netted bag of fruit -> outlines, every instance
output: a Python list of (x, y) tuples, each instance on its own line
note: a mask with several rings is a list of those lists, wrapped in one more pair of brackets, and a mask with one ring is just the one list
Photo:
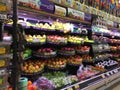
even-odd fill
[(39, 77), (41, 78), (37, 78), (39, 79), (33, 84), (37, 86), (38, 90), (54, 90), (54, 86), (55, 87), (52, 81), (51, 81), (44, 77)]

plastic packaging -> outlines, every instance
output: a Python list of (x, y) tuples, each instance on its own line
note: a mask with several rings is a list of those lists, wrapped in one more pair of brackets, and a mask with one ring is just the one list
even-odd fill
[(9, 66), (10, 62), (11, 55), (6, 55), (8, 54), (4, 55), (0, 55), (0, 67), (2, 67)]
[[(7, 82), (8, 78), (8, 74), (6, 70), (7, 69), (2, 69), (4, 70), (0, 70), (0, 86), (0, 90), (4, 90), (2, 89), (1, 88), (2, 88), (8, 84)], [(3, 89), (5, 90), (7, 89)]]
[(2, 54), (6, 54), (10, 53), (10, 44), (12, 43), (8, 42), (0, 42), (0, 56)]

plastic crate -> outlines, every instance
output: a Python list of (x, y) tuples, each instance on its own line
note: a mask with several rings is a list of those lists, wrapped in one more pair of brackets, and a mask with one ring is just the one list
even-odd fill
[(0, 84), (0, 90), (4, 90), (5, 89), (1, 89), (2, 88), (5, 86), (7, 86), (8, 82), (8, 74), (6, 70), (7, 69), (2, 69), (4, 70), (0, 70)]
[(0, 42), (0, 55), (5, 54), (11, 53), (10, 52), (10, 47), (11, 43), (9, 42)]
[(9, 66), (11, 57), (11, 55), (6, 54), (4, 55), (0, 55), (0, 69), (1, 67), (5, 67)]

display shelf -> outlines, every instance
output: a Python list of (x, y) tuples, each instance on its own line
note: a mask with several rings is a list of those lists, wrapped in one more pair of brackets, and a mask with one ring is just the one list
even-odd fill
[(93, 51), (95, 55), (97, 52), (98, 54), (102, 53), (106, 53), (110, 51), (111, 50), (101, 50), (97, 51)]
[(61, 89), (62, 90), (73, 90), (77, 89), (86, 90), (92, 90), (90, 89), (94, 87), (94, 89), (100, 87), (98, 86), (102, 86), (106, 84), (106, 82), (110, 81), (108, 80), (112, 81), (110, 79), (114, 80), (115, 79), (119, 78), (120, 76), (119, 77), (120, 71), (120, 67), (115, 69), (114, 69), (104, 73), (97, 75), (85, 80), (79, 82), (71, 85), (69, 86), (67, 86)]
[(46, 56), (35, 54), (33, 54), (34, 57), (46, 59), (53, 58), (57, 56), (58, 55), (52, 55)]
[(41, 46), (45, 44), (46, 43), (34, 42), (28, 42), (27, 41), (26, 46)]
[(39, 75), (45, 71), (43, 70), (40, 71), (35, 73), (29, 73), (23, 72), (20, 74), (27, 76)]
[[(52, 0), (47, 0), (57, 5), (64, 7), (71, 8), (75, 10), (82, 11), (77, 9), (77, 8), (69, 6), (70, 5), (61, 4), (57, 2)], [(89, 14), (91, 13), (85, 12)]]
[[(33, 34), (31, 35), (36, 34), (34, 35), (39, 34), (49, 34), (58, 35), (56, 34), (61, 35), (68, 35), (81, 36), (86, 36), (89, 34), (85, 33), (80, 32), (82, 33), (71, 32), (69, 31), (70, 32), (65, 32), (58, 30), (53, 30), (41, 28), (32, 27), (26, 26), (24, 26), (26, 34)], [(12, 28), (12, 25), (8, 24), (5, 24), (5, 27), (10, 28)]]
[(89, 54), (89, 52), (84, 52), (76, 51), (76, 54), (81, 55)]
[(48, 70), (58, 71), (63, 70), (66, 68), (66, 65), (62, 66), (64, 67), (57, 68), (47, 67)]
[[(67, 17), (53, 14), (42, 11), (37, 10), (24, 7), (20, 7), (20, 5), (18, 8), (19, 12), (23, 12), (23, 13), (27, 12), (28, 15), (28, 12), (31, 12), (37, 15), (43, 14), (41, 15), (49, 16), (62, 19), (72, 22), (76, 22), (81, 23), (79, 22), (91, 25), (91, 23), (86, 21), (79, 20)], [(30, 15), (31, 15), (31, 14), (30, 13)]]
[(29, 56), (29, 57), (23, 59), (23, 62), (28, 60), (33, 56)]

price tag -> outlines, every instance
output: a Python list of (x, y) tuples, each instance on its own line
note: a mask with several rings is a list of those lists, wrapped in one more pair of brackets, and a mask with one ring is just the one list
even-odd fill
[(107, 76), (110, 76), (109, 72), (108, 71)]
[(104, 74), (100, 75), (103, 77), (101, 78), (105, 78), (105, 75)]
[(73, 88), (69, 88), (66, 90), (73, 90)]
[(114, 69), (114, 73), (117, 73), (118, 72), (117, 68), (115, 71)]
[(0, 11), (2, 12), (6, 12), (7, 11), (7, 7), (4, 5), (0, 5)]
[(73, 86), (76, 88), (74, 89), (80, 89), (80, 86), (78, 85)]
[(4, 14), (0, 14), (0, 19), (7, 19), (7, 15)]
[(113, 75), (113, 71), (109, 72), (112, 74), (110, 75)]

